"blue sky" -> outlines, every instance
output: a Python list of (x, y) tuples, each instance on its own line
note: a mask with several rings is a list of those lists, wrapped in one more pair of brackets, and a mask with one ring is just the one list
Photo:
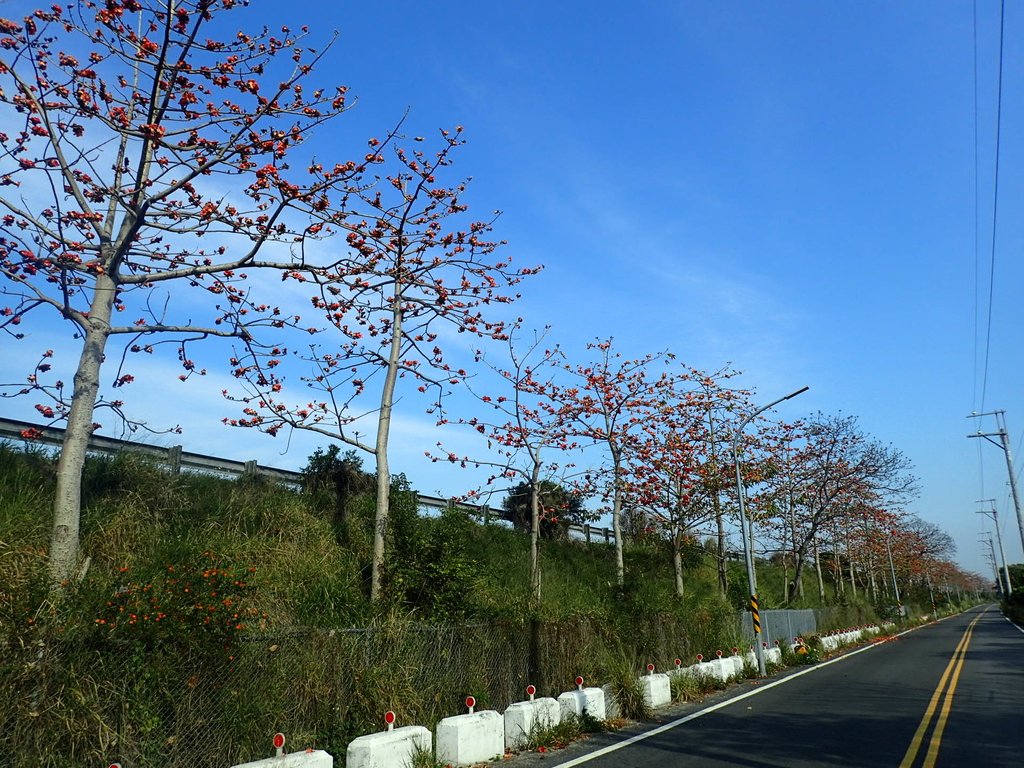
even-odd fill
[[(865, 430), (900, 449), (914, 462), (924, 490), (912, 510), (944, 526), (959, 543), (958, 560), (970, 569), (986, 572), (976, 540), (984, 525), (974, 500), (996, 496), (1010, 561), (1024, 560), (1005, 489), (1006, 469), (998, 449), (966, 438), (971, 410), (1004, 408), (1016, 449), (1024, 432), (1020, 349), (1023, 218), (1023, 8), (1007, 7), (999, 210), (991, 346), (984, 404), (980, 393), (992, 217), (998, 3), (978, 1), (978, 189), (981, 340), (976, 347), (974, 43), (970, 2), (417, 3), (254, 2), (233, 24), (310, 24), (320, 40), (339, 32), (318, 79), (348, 84), (359, 102), (322, 140), (321, 150), (353, 154), (410, 110), (405, 129), (411, 136), (462, 123), (468, 143), (458, 157), (457, 172), (474, 178), (467, 199), (475, 211), (503, 210), (495, 231), (519, 264), (544, 263), (545, 271), (525, 285), (519, 311), (531, 326), (553, 325), (552, 335), (571, 353), (596, 337), (614, 336), (618, 347), (631, 356), (669, 348), (688, 364), (712, 370), (730, 362), (763, 402), (808, 384), (811, 390), (779, 411), (789, 419), (818, 410), (858, 415)], [(152, 376), (134, 394), (137, 402), (180, 402), (186, 449), (298, 468), (317, 441), (270, 441), (217, 426), (229, 410), (214, 379), (181, 389), (171, 376)], [(437, 438), (411, 398), (404, 403), (393, 466), (424, 492), (463, 493), (469, 480), (418, 458)], [(14, 369), (38, 347), (16, 349), (5, 339), (5, 358)], [(30, 404), (0, 402), (0, 415), (30, 419)], [(53, 347), (52, 326), (38, 326), (36, 341)], [(27, 5), (16, 1), (3, 9), (13, 16)]]

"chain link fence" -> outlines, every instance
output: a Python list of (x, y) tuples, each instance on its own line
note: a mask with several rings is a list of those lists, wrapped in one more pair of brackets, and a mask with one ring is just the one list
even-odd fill
[[(782, 644), (793, 642), (794, 638), (808, 636), (837, 629), (843, 629), (867, 623), (874, 620), (868, 609), (861, 606), (836, 606), (826, 608), (810, 609), (761, 610), (760, 615), (763, 641), (771, 645), (778, 641)], [(740, 617), (743, 636), (749, 639), (754, 637), (751, 613), (741, 612)]]
[(460, 626), (431, 626), (396, 620), (361, 629), (289, 632), (237, 640), (229, 647), (196, 648), (183, 643), (90, 645), (54, 638), (0, 649), (0, 762), (13, 768), (75, 768), (120, 762), (127, 768), (221, 768), (272, 754), (271, 737), (277, 730), (286, 733), (291, 749), (322, 748), (340, 757), (353, 737), (382, 729), (382, 713), (394, 709), (399, 723), (432, 726), (441, 718), (464, 711), (464, 697), (472, 693), (481, 708), (502, 709), (523, 698), (526, 685), (534, 682), (543, 696), (570, 689), (577, 674), (599, 684), (624, 665), (638, 674), (648, 660), (665, 669), (675, 656), (688, 657), (736, 642), (740, 624), (732, 613), (687, 618), (653, 616), (619, 628), (583, 617), (559, 622), (483, 623)]

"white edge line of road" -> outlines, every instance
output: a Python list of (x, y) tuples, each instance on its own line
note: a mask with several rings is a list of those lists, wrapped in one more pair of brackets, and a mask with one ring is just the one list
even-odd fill
[(1003, 619), (1004, 618), (1014, 627), (1019, 631), (1023, 633), (1024, 633), (1024, 627), (1022, 627), (1014, 622), (1008, 617), (1004, 615)]
[[(884, 641), (871, 644), (796, 672), (781, 679), (763, 685), (734, 697), (665, 724), (651, 730), (628, 738), (590, 753), (556, 765), (552, 768), (572, 768), (665, 732), (718, 710), (756, 695), (770, 689), (872, 649), (885, 645), (889, 641)], [(948, 616), (936, 621), (910, 628), (891, 637), (896, 638), (930, 625), (953, 617)]]

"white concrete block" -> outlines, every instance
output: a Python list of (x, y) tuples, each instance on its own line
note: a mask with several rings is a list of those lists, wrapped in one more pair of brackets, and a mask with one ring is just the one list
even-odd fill
[(405, 768), (412, 763), (416, 751), (432, 753), (432, 734), (427, 728), (420, 726), (407, 726), (388, 731), (360, 736), (349, 743), (346, 754), (346, 768)]
[(676, 678), (691, 677), (696, 678), (699, 673), (696, 665), (689, 666), (675, 668), (668, 673), (671, 678)]
[(717, 658), (706, 663), (710, 665), (713, 674), (721, 683), (727, 683), (732, 676), (733, 670), (733, 666), (731, 662), (728, 658)]
[(605, 692), (600, 688), (592, 687), (563, 693), (557, 698), (563, 719), (567, 714), (577, 717), (581, 717), (584, 710), (591, 716), (598, 720), (606, 720)]
[(732, 677), (738, 679), (742, 679), (744, 674), (744, 659), (738, 655), (733, 655), (727, 659), (732, 663), (733, 667)]
[(544, 697), (530, 701), (513, 703), (503, 713), (505, 747), (516, 750), (522, 748), (527, 742), (531, 733), (536, 729), (549, 728), (559, 724), (561, 715), (561, 710), (559, 704), (554, 698)]
[(605, 713), (605, 719), (611, 719), (619, 717), (621, 714), (620, 708), (611, 684), (606, 684), (600, 687), (604, 693)]
[(272, 757), (237, 765), (231, 768), (333, 768), (333, 756), (321, 750), (314, 750), (308, 752), (304, 751), (287, 754), (280, 757)]
[(504, 753), (504, 720), (498, 712), (491, 710), (477, 712), (445, 718), (438, 723), (436, 730), (436, 757), (438, 762), (455, 766), (467, 766), (496, 759), (500, 760)]
[(639, 681), (642, 688), (645, 703), (652, 708), (667, 706), (672, 700), (670, 679), (668, 674), (650, 674), (642, 676)]
[(718, 679), (718, 674), (716, 666), (711, 662), (700, 662), (692, 666), (692, 668), (697, 676), (702, 679), (706, 678), (716, 680)]
[(782, 653), (780, 647), (773, 647), (765, 650), (766, 663), (781, 664), (782, 660)]

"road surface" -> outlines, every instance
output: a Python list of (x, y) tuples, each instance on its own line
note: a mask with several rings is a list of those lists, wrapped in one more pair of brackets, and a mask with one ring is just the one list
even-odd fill
[[(987, 768), (1024, 766), (1024, 632), (1003, 618), (994, 606), (979, 608), (915, 630), (862, 651), (760, 683), (747, 682), (703, 704), (691, 705), (661, 716), (662, 724), (623, 733), (600, 735), (544, 757), (544, 766), (603, 768), (753, 768), (841, 766), (911, 768)], [(541, 764), (537, 755), (523, 762)]]

